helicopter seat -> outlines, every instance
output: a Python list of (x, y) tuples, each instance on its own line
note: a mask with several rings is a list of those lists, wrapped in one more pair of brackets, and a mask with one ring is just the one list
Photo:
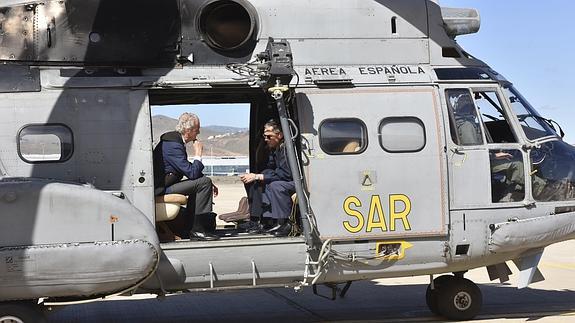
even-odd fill
[(351, 153), (358, 152), (361, 148), (359, 142), (354, 140), (354, 141), (347, 142), (345, 146), (342, 148), (341, 152), (346, 153)]
[(248, 198), (244, 196), (240, 199), (239, 203), (238, 208), (236, 211), (218, 215), (219, 219), (224, 221), (227, 222), (236, 222), (245, 220), (249, 219), (250, 215), (249, 208)]
[(155, 200), (155, 204), (157, 231), (160, 242), (167, 242), (181, 240), (179, 236), (173, 233), (172, 231), (165, 221), (174, 220), (178, 215), (182, 205), (186, 205), (187, 201), (187, 197), (185, 195), (177, 194), (168, 194), (164, 195), (156, 196)]
[(175, 219), (178, 214), (180, 209), (182, 205), (186, 205), (187, 201), (187, 197), (185, 195), (177, 194), (167, 194), (155, 197), (156, 222), (160, 222), (169, 221)]

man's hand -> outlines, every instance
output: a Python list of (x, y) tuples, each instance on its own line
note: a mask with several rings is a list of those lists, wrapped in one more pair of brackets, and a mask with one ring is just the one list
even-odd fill
[(219, 193), (219, 190), (217, 186), (215, 186), (212, 182), (212, 185), (213, 197), (217, 197)]
[(247, 173), (249, 174), (244, 174), (240, 176), (241, 181), (245, 184), (251, 183), (251, 182), (255, 181), (257, 177), (256, 174), (252, 173)]
[(193, 145), (194, 151), (194, 156), (200, 156), (201, 158), (203, 151), (203, 145), (199, 140), (195, 140), (192, 145)]

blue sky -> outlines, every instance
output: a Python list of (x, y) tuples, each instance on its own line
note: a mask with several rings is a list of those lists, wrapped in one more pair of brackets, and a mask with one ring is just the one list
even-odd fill
[[(456, 39), (466, 50), (476, 57), (483, 60), (513, 83), (516, 87), (542, 115), (557, 120), (566, 133), (566, 142), (575, 143), (575, 105), (568, 95), (575, 91), (570, 85), (575, 74), (575, 20), (573, 14), (575, 10), (575, 1), (569, 0), (527, 1), (512, 0), (440, 0), (441, 5), (447, 7), (477, 8), (481, 16), (481, 30), (476, 34), (460, 36)], [(196, 113), (200, 116), (203, 126), (214, 125), (245, 127), (249, 124), (247, 105), (237, 105), (225, 110), (214, 110), (205, 105), (190, 106), (181, 106), (176, 109), (155, 109), (154, 114), (163, 114), (176, 117), (182, 112), (187, 111)]]
[(481, 27), (479, 33), (457, 37), (458, 43), (474, 56), (484, 61), (507, 78), (542, 115), (556, 120), (566, 133), (565, 140), (575, 144), (575, 105), (569, 95), (575, 93), (575, 89), (572, 85), (575, 72), (575, 20), (573, 14), (575, 10), (575, 1), (569, 0), (526, 1), (512, 0), (440, 0), (440, 4), (445, 7), (477, 8), (481, 16)]
[(200, 118), (202, 127), (213, 125), (245, 128), (249, 127), (249, 104), (220, 104), (221, 108), (214, 107), (214, 105), (204, 104), (200, 104), (196, 105), (187, 105), (155, 107), (151, 110), (153, 115), (165, 115), (173, 118), (177, 118), (184, 112), (189, 112), (197, 114)]

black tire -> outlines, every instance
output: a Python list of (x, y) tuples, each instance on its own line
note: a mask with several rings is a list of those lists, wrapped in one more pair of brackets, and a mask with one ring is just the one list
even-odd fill
[(8, 323), (6, 322), (15, 323), (45, 323), (46, 321), (44, 316), (38, 305), (31, 302), (9, 302), (0, 304), (0, 323)]
[(467, 279), (459, 277), (454, 277), (448, 281), (438, 290), (437, 297), (437, 309), (440, 314), (450, 320), (469, 320), (475, 317), (480, 312), (482, 305), (482, 293), (476, 284)]
[(444, 275), (438, 277), (433, 280), (434, 284), (434, 289), (431, 288), (431, 284), (428, 285), (426, 292), (426, 303), (431, 312), (438, 315), (440, 314), (438, 310), (438, 299), (437, 301), (438, 290), (448, 281), (455, 276), (449, 275)]

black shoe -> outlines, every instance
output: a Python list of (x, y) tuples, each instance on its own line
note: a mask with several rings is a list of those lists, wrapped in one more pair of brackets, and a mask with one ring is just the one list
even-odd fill
[(276, 237), (286, 237), (290, 234), (292, 230), (292, 226), (291, 223), (287, 222), (271, 233)]
[(237, 231), (240, 232), (246, 232), (253, 226), (254, 222), (255, 221), (244, 221), (246, 222), (239, 223), (237, 226)]
[(258, 222), (254, 221), (250, 221), (248, 222), (242, 223), (242, 224), (238, 226), (238, 232), (243, 233), (261, 233), (262, 229), (262, 225)]
[(263, 232), (266, 233), (272, 234), (282, 226), (281, 224), (277, 224), (275, 225), (270, 227), (264, 228)]
[(259, 234), (263, 233), (263, 228), (262, 224), (261, 224), (257, 222), (253, 222), (253, 224), (247, 231), (248, 233), (253, 234)]
[(220, 239), (221, 238), (217, 235), (205, 232), (193, 231), (191, 231), (190, 234), (190, 240), (205, 241), (212, 241)]

